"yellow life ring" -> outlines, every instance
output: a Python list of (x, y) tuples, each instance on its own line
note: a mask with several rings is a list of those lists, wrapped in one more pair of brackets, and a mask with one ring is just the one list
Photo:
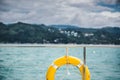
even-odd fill
[[(46, 76), (46, 80), (54, 80), (55, 74), (57, 69), (62, 66), (66, 64), (70, 64), (78, 67), (80, 72), (82, 76), (82, 80), (83, 80), (83, 78), (84, 74), (83, 76), (84, 65), (81, 60), (75, 57), (69, 56), (65, 56), (61, 57), (55, 60), (52, 64), (52, 65), (49, 66)], [(85, 66), (85, 80), (90, 80), (90, 74), (89, 70), (87, 66)]]

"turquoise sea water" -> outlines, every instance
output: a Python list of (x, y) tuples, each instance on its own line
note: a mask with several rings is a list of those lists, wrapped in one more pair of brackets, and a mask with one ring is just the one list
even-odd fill
[[(65, 55), (66, 53), (66, 49), (64, 48), (53, 48), (35, 47), (0, 47), (0, 80), (45, 80), (46, 71), (47, 71), (49, 65), (57, 58)], [(91, 73), (91, 80), (120, 80), (120, 48), (102, 48), (96, 47), (98, 48), (87, 48), (87, 64)], [(55, 80), (81, 80), (81, 76), (80, 73), (76, 67), (70, 65), (66, 65), (59, 68), (56, 73)], [(83, 60), (83, 48), (69, 48), (69, 55), (77, 57)]]

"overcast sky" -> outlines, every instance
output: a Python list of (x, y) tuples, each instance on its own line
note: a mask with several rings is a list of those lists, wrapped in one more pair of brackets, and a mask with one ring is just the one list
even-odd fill
[(21, 22), (39, 24), (44, 24), (48, 25), (57, 24), (65, 24), (76, 25), (82, 27), (94, 27), (98, 28), (108, 26), (119, 26), (120, 28), (120, 0), (0, 0), (0, 22), (9, 23)]

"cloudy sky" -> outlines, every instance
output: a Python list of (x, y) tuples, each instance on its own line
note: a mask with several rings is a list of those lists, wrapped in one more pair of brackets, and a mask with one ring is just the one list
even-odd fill
[(120, 0), (0, 0), (0, 22), (9, 23), (21, 22), (39, 24), (44, 24), (48, 25), (57, 24), (65, 24), (76, 25), (82, 27), (93, 27), (97, 28), (107, 26), (119, 26), (120, 28)]

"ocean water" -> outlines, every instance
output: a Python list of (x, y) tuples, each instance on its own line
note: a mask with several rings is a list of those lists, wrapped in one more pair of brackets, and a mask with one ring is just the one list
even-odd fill
[[(54, 60), (62, 56), (66, 55), (66, 49), (64, 48), (57, 48), (39, 47), (0, 47), (0, 80), (45, 80), (46, 78), (46, 73), (49, 66)], [(91, 80), (120, 80), (120, 48), (98, 48), (100, 47), (95, 48), (91, 47), (93, 48), (87, 48), (87, 65), (90, 71), (91, 75)], [(74, 66), (70, 65), (64, 65), (58, 69), (55, 76), (55, 80), (82, 80), (81, 77), (79, 70)], [(77, 57), (83, 60), (83, 48), (69, 48), (69, 55)]]

